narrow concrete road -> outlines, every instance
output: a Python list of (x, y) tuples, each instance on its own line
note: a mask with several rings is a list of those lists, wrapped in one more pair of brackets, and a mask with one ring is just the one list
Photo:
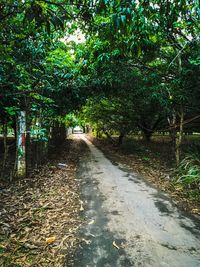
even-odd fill
[(89, 149), (85, 156), (82, 158), (79, 171), (79, 177), (82, 188), (82, 198), (84, 202), (85, 211), (83, 211), (83, 215), (85, 223), (81, 230), (82, 243), (77, 253), (75, 267), (101, 267), (140, 266), (144, 267), (148, 266), (159, 267), (191, 267), (200, 266), (200, 222), (197, 218), (188, 216), (179, 211), (166, 195), (160, 192), (146, 183), (143, 178), (134, 173), (122, 166), (111, 163), (103, 154), (103, 153), (87, 140), (85, 136), (80, 134), (75, 137), (83, 140), (88, 145)]

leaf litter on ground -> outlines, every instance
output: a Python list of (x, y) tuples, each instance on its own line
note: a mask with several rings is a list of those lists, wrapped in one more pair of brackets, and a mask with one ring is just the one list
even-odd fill
[[(52, 160), (36, 171), (28, 178), (16, 181), (5, 188), (0, 189), (0, 267), (29, 267), (31, 266), (58, 267), (65, 265), (69, 255), (69, 261), (73, 260), (72, 255), (79, 241), (78, 232), (81, 221), (79, 215), (82, 205), (79, 196), (79, 184), (77, 179), (75, 179), (76, 167), (81, 147), (75, 140), (70, 140), (63, 152), (57, 159)], [(61, 161), (63, 164), (61, 169), (59, 165)], [(71, 148), (69, 154), (69, 144)], [(71, 262), (68, 262), (69, 267)]]

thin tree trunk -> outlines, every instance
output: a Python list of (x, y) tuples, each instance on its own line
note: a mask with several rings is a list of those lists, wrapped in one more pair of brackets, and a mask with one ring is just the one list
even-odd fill
[(146, 141), (149, 142), (151, 141), (152, 133), (151, 131), (143, 131), (144, 135)]
[(11, 181), (13, 177), (17, 176), (17, 168), (18, 154), (18, 150), (17, 145), (18, 139), (17, 141), (18, 137), (18, 119), (16, 115), (15, 122), (15, 132), (14, 130), (15, 136), (16, 149), (15, 152), (15, 160), (12, 173), (11, 176), (12, 176), (10, 180)]
[[(178, 113), (178, 114), (180, 118), (179, 135), (177, 136), (176, 137), (175, 149), (176, 165), (179, 165), (180, 161), (181, 147), (182, 140), (183, 134), (183, 124), (184, 116), (183, 107), (181, 104), (180, 109), (180, 113)], [(179, 54), (178, 59), (178, 69), (179, 75), (181, 75), (182, 69), (182, 63), (181, 56), (179, 53), (178, 56)]]
[(175, 155), (175, 159), (176, 157), (176, 138), (177, 134), (176, 125), (176, 114), (174, 109), (172, 112), (172, 119), (168, 118), (168, 122), (169, 124), (171, 129), (169, 130), (170, 138), (171, 136), (172, 146), (172, 154)]
[(176, 161), (176, 165), (179, 165), (180, 161), (181, 151), (181, 147), (183, 135), (183, 127), (184, 115), (183, 108), (181, 105), (181, 110), (179, 116), (180, 116), (180, 120), (179, 133), (177, 137), (176, 135), (176, 140), (175, 153)]
[(118, 146), (122, 145), (123, 141), (123, 139), (125, 135), (124, 133), (120, 133), (120, 134), (118, 138), (118, 145), (117, 143)]
[(17, 121), (18, 125), (17, 130), (17, 168), (17, 177), (25, 177), (26, 175), (26, 115), (25, 111), (20, 111), (18, 115)]
[(4, 149), (4, 153), (2, 167), (2, 173), (1, 177), (3, 178), (5, 167), (6, 169), (6, 162), (8, 155), (8, 151), (7, 138), (8, 130), (7, 125), (7, 121), (5, 121), (3, 125), (3, 139)]
[(26, 110), (26, 145), (25, 143), (26, 147), (26, 154), (25, 152), (26, 160), (26, 175), (28, 175), (29, 167), (31, 168), (32, 167), (31, 164), (31, 137), (30, 133), (31, 129), (31, 125), (29, 112), (30, 111)]

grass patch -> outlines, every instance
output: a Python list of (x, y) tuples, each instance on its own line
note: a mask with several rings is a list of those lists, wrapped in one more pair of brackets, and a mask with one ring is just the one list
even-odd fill
[(197, 153), (188, 154), (181, 162), (178, 167), (175, 171), (175, 176), (174, 178), (176, 183), (178, 183), (182, 184), (185, 188), (190, 188), (188, 189), (194, 188), (194, 189), (198, 188), (199, 190), (200, 186), (200, 154), (196, 152)]

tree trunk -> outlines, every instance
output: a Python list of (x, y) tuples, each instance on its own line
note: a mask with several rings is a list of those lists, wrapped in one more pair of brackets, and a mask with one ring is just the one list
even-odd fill
[(149, 142), (151, 141), (152, 133), (151, 131), (143, 131), (144, 135), (146, 141)]
[(174, 109), (172, 112), (172, 119), (168, 118), (168, 121), (170, 128), (169, 132), (172, 143), (172, 154), (174, 155), (176, 154), (175, 150), (176, 144), (176, 138), (177, 134), (176, 123), (176, 114)]
[[(176, 165), (178, 166), (180, 162), (181, 146), (183, 134), (183, 122), (184, 116), (183, 107), (181, 104), (180, 108), (180, 112), (177, 112), (180, 118), (179, 133), (179, 134), (177, 137), (176, 135), (175, 151)], [(180, 76), (181, 76), (182, 68), (182, 64), (181, 55), (178, 50), (178, 71)]]
[(54, 121), (52, 125), (51, 132), (51, 144), (52, 146), (56, 146), (57, 144), (56, 145), (58, 133), (58, 126), (59, 128), (58, 124), (59, 125), (57, 121)]
[(31, 164), (32, 160), (31, 162), (31, 133), (30, 135), (31, 129), (30, 130), (31, 123), (29, 113), (28, 109), (27, 111), (26, 109), (26, 144), (25, 142), (26, 148), (26, 154), (25, 152), (26, 160), (25, 158), (26, 162), (26, 173), (28, 176), (28, 169), (32, 167)]
[(58, 121), (54, 121), (52, 126), (51, 135), (51, 145), (55, 147), (58, 147), (62, 145), (66, 139), (66, 127), (64, 123), (59, 123)]
[(180, 119), (179, 132), (177, 136), (176, 134), (175, 150), (176, 165), (179, 165), (180, 161), (181, 151), (181, 147), (183, 135), (183, 128), (184, 114), (183, 109), (181, 106), (181, 110), (179, 114)]
[(120, 133), (119, 138), (118, 136), (118, 141), (117, 145), (119, 146), (122, 145), (123, 141), (123, 139), (125, 135), (124, 133)]
[(3, 125), (3, 136), (4, 152), (3, 158), (2, 169), (2, 173), (1, 177), (3, 178), (5, 167), (6, 169), (6, 162), (8, 155), (8, 151), (7, 138), (8, 130), (7, 125), (7, 121), (5, 121)]
[(83, 125), (81, 125), (81, 127), (83, 130), (84, 135), (86, 132), (87, 134), (86, 127)]
[(66, 127), (65, 123), (60, 123), (59, 128), (59, 136), (60, 140), (58, 141), (60, 141), (60, 145), (61, 145), (65, 142), (66, 138)]
[(18, 115), (17, 122), (18, 126), (17, 127), (17, 160), (16, 158), (17, 165), (16, 163), (17, 169), (17, 177), (25, 177), (26, 175), (26, 136), (26, 115), (25, 111), (20, 111)]

